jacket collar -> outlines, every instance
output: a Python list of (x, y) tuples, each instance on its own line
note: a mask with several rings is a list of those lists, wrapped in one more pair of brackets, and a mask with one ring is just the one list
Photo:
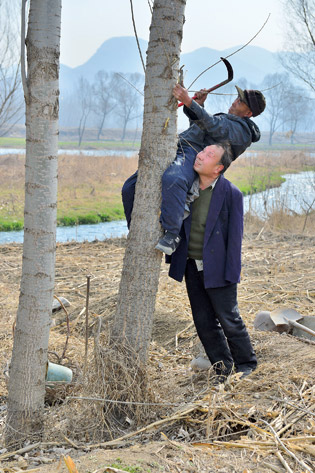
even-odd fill
[(219, 216), (225, 197), (226, 181), (222, 174), (218, 179), (215, 186), (208, 213), (206, 224), (204, 239), (204, 247), (210, 237), (216, 222)]

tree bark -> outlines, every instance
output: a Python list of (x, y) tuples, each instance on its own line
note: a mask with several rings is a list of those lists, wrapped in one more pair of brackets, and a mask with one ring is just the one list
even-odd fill
[(60, 44), (61, 0), (31, 0), (29, 15), (27, 40), (26, 38), (28, 73), (25, 90), (26, 112), (26, 157), (24, 231), (23, 258), (19, 305), (17, 316), (10, 372), (8, 403), (8, 410), (5, 435), (6, 444), (22, 444), (25, 439), (40, 437), (43, 431), (43, 417), (48, 343), (54, 284), (56, 236), (57, 182), (58, 123), (59, 103), (59, 64)]
[(172, 96), (172, 90), (178, 78), (178, 69), (186, 0), (155, 0), (153, 10), (146, 64), (143, 128), (139, 158), (139, 173), (131, 224), (124, 261), (117, 307), (112, 329), (111, 342), (127, 345), (135, 351), (144, 363), (147, 358), (151, 336), (156, 296), (158, 285), (161, 260), (161, 253), (154, 248), (161, 234), (159, 219), (161, 196), (161, 176), (169, 164), (174, 160), (176, 153), (177, 102)]

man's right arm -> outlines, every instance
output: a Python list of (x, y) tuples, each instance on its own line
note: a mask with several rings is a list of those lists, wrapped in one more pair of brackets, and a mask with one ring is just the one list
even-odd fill
[(229, 128), (226, 120), (219, 116), (219, 117), (210, 114), (204, 109), (203, 105), (207, 95), (205, 89), (201, 90), (198, 94), (198, 96), (195, 101), (190, 97), (187, 90), (179, 84), (176, 84), (173, 90), (173, 95), (184, 104), (184, 111), (190, 120), (190, 124), (194, 123), (201, 129), (211, 134), (214, 140), (218, 141), (227, 139), (229, 135)]

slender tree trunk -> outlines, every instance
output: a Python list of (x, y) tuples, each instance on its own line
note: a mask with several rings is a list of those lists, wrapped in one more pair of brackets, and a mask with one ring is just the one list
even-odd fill
[(101, 121), (101, 123), (98, 129), (97, 140), (98, 141), (100, 140), (100, 136), (102, 132), (105, 120), (107, 114), (105, 113), (103, 113)]
[(121, 141), (124, 141), (126, 133), (127, 120), (124, 120), (122, 132), (121, 139)]
[(176, 154), (177, 102), (172, 97), (172, 90), (178, 78), (178, 69), (186, 0), (155, 0), (154, 4), (147, 57), (144, 106), (143, 129), (139, 159), (139, 174), (135, 197), (135, 202), (125, 256), (116, 313), (112, 330), (111, 341), (129, 345), (138, 353), (142, 361), (146, 362), (151, 336), (156, 295), (158, 286), (161, 258), (161, 253), (154, 249), (161, 233), (159, 221), (159, 213), (161, 198), (161, 176), (165, 169), (174, 159)]
[(26, 116), (26, 156), (24, 234), (22, 276), (10, 372), (8, 403), (8, 413), (6, 423), (6, 443), (22, 444), (25, 439), (40, 437), (43, 431), (43, 417), (48, 343), (54, 284), (56, 233), (58, 125), (59, 102), (59, 61), (61, 10), (61, 0), (31, 0), (29, 15), (27, 41), (28, 77), (25, 84)]
[(80, 147), (82, 142), (84, 133), (85, 131), (87, 116), (84, 115), (81, 119), (80, 122), (78, 130), (79, 139), (78, 142), (78, 146)]

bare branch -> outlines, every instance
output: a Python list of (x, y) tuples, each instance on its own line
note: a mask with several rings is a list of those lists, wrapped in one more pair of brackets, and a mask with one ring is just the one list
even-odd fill
[(141, 50), (138, 38), (135, 22), (133, 7), (133, 3), (132, 0), (130, 0), (131, 12), (132, 16), (132, 20), (135, 36), (138, 48), (139, 53), (141, 60), (144, 72), (145, 74), (145, 65)]
[[(226, 56), (225, 59), (226, 59), (234, 55), (243, 49), (251, 43), (260, 33), (267, 23), (271, 15), (270, 12), (267, 18), (262, 26), (258, 31), (246, 44), (242, 46), (238, 49), (232, 53)], [(189, 86), (188, 89), (189, 91), (191, 87), (202, 75), (213, 67), (221, 62), (221, 60), (220, 60), (210, 66), (200, 73)]]
[(28, 98), (28, 91), (26, 75), (26, 71), (25, 52), (25, 30), (26, 32), (25, 23), (25, 19), (26, 1), (28, 0), (22, 0), (21, 17), (21, 72), (22, 82), (24, 93), (25, 99), (27, 102)]

